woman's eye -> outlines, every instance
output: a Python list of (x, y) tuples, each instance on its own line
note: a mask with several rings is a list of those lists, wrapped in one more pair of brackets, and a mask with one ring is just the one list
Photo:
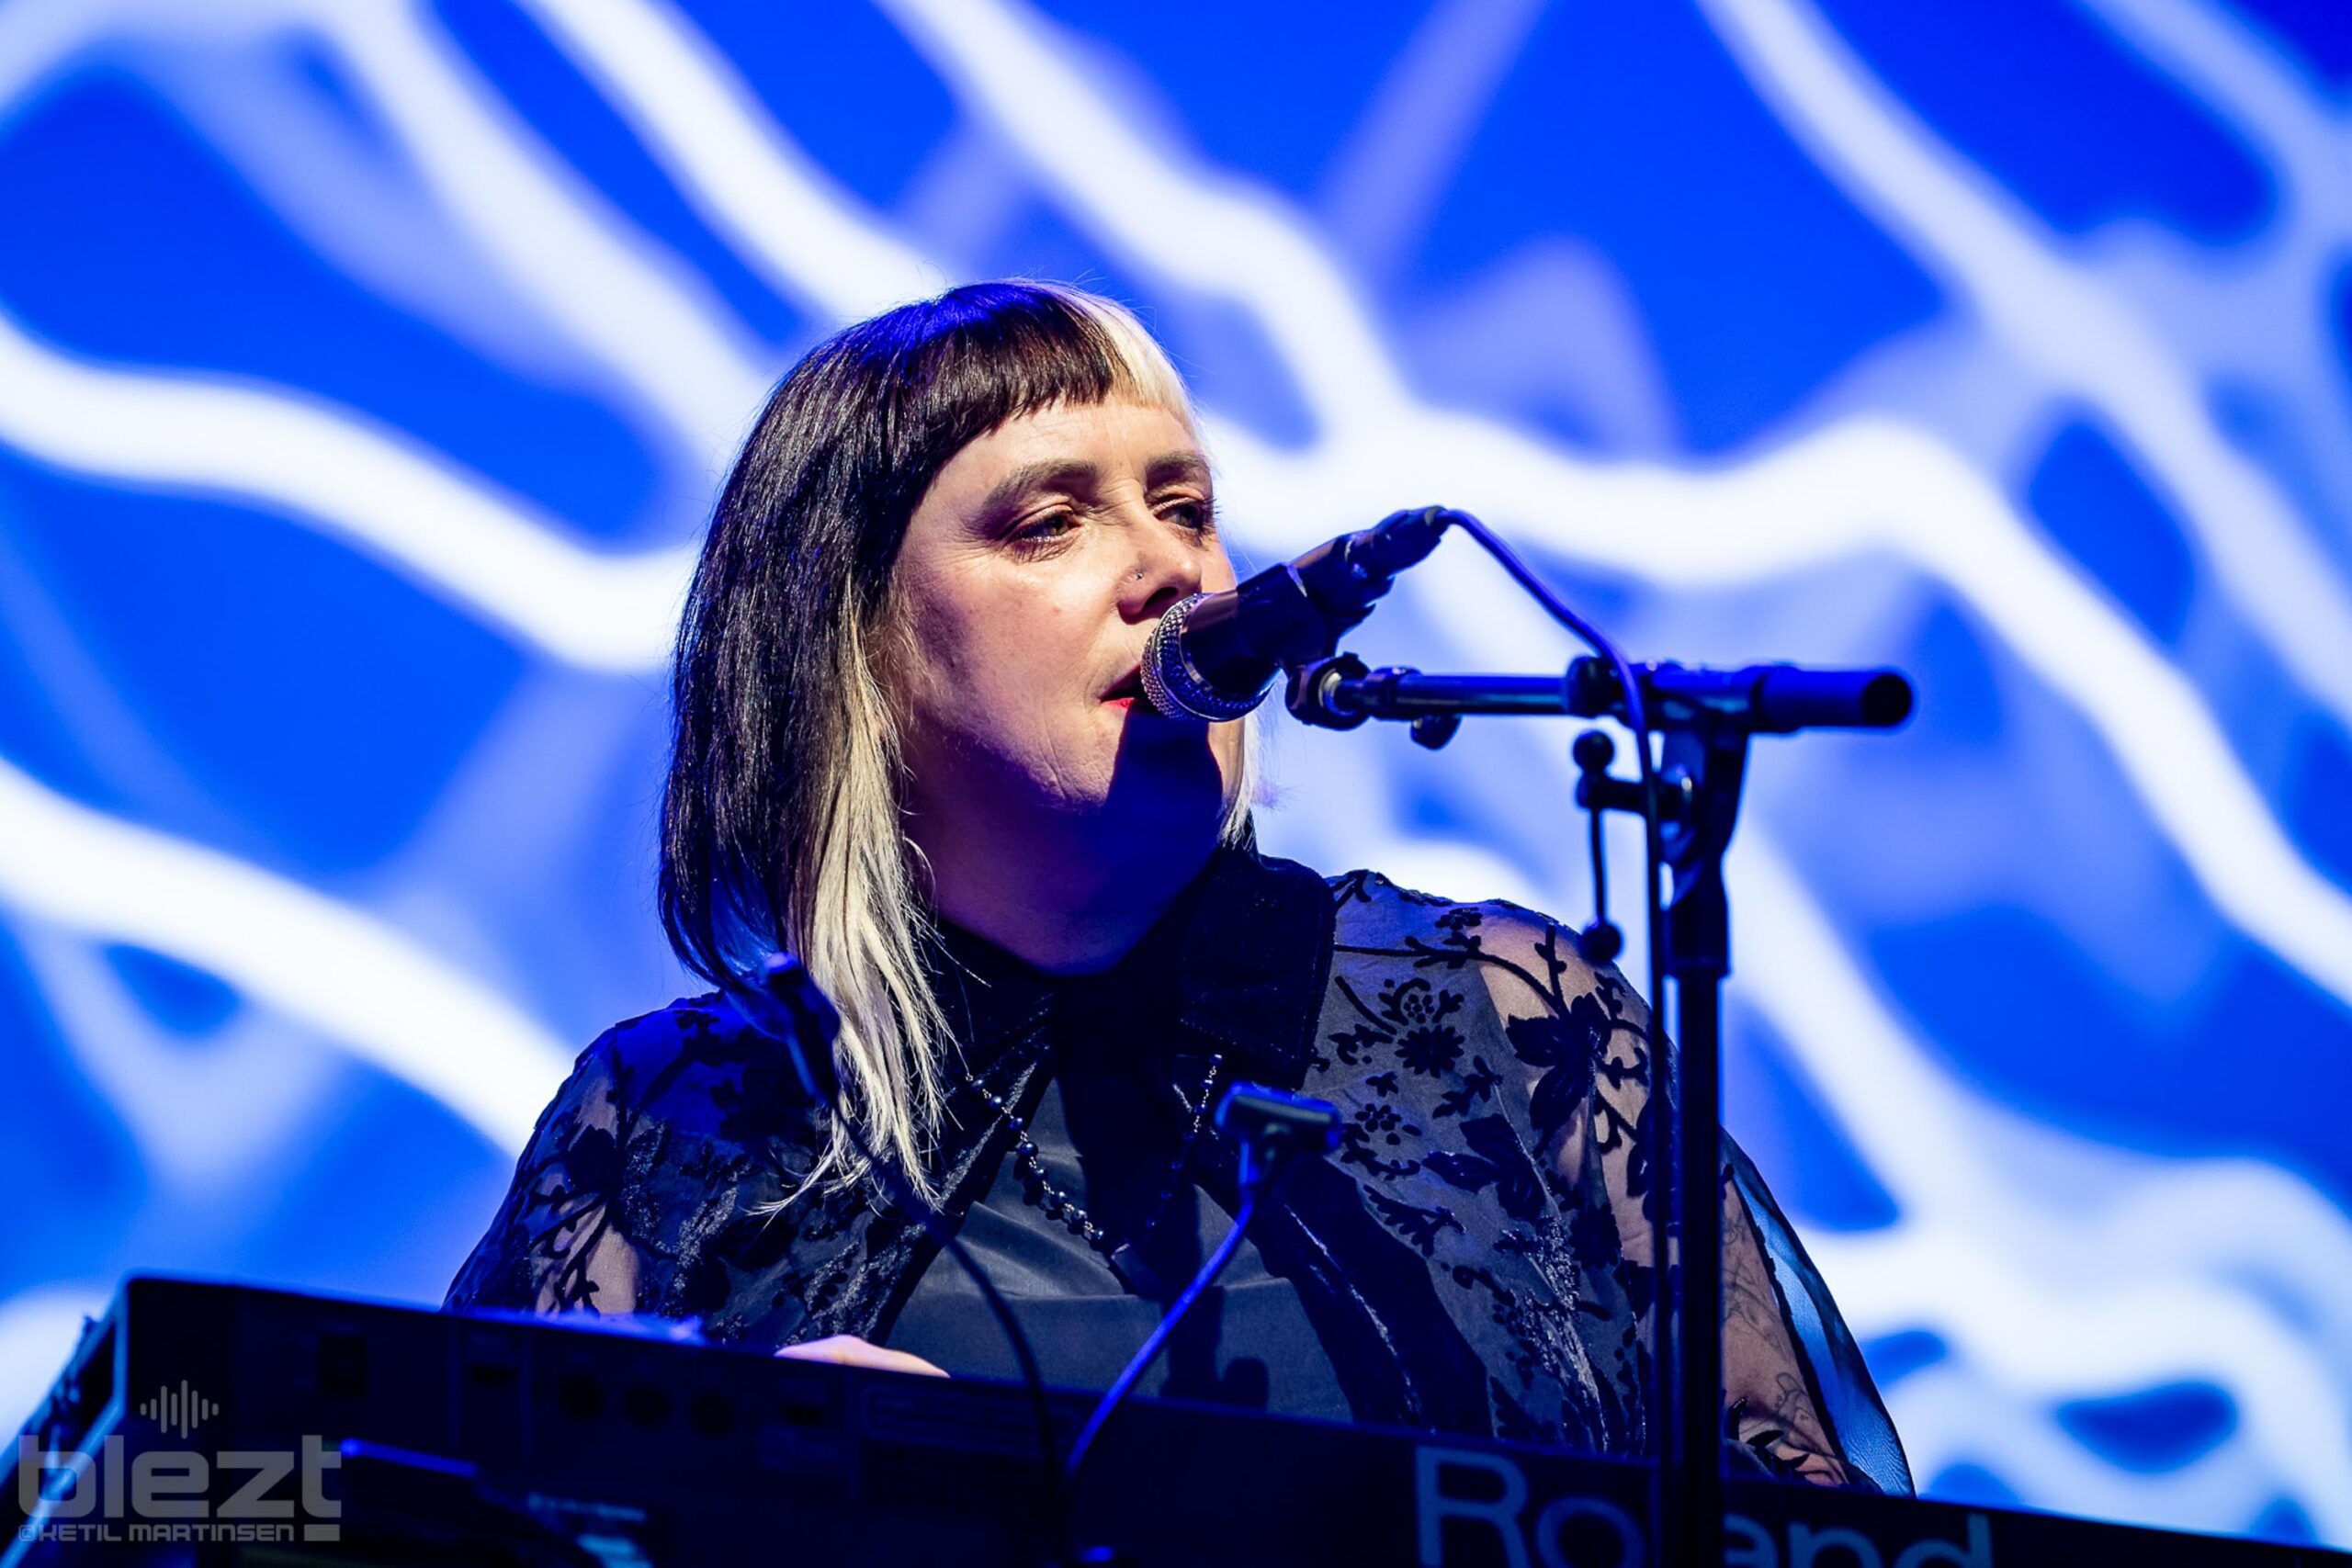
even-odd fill
[(1076, 527), (1077, 520), (1070, 513), (1063, 512), (1049, 514), (1016, 527), (1009, 537), (1016, 545), (1034, 546), (1052, 543)]
[(1214, 504), (1204, 500), (1186, 499), (1172, 502), (1163, 509), (1163, 513), (1195, 533), (1206, 533), (1214, 530)]

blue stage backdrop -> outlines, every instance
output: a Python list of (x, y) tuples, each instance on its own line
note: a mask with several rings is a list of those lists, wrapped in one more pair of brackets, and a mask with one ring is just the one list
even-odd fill
[[(492, 1211), (537, 1110), (590, 1037), (688, 988), (656, 934), (650, 888), (668, 636), (717, 478), (769, 384), (820, 333), (887, 304), (1001, 274), (1077, 281), (1134, 303), (1196, 383), (1236, 538), (1261, 564), (1404, 505), (1445, 501), (1497, 524), (1639, 658), (1899, 664), (1923, 691), (1906, 732), (1760, 743), (1736, 851), (1729, 1120), (1799, 1220), (1876, 1368), (1927, 1492), (2154, 1523), (2352, 1544), (2352, 30), (2331, 0), (1480, 0), (1307, 6), (1235, 0), (0, 0), (0, 1400), (13, 1422), (123, 1271), (148, 1267), (433, 1302)], [(1591, 900), (1563, 721), (1487, 721), (1433, 755), (1394, 732), (1311, 733), (1279, 720), (1262, 835), (1280, 853), (1585, 919)], [(1464, 539), (1408, 579), (1355, 644), (1375, 661), (1540, 671), (1573, 652)]]

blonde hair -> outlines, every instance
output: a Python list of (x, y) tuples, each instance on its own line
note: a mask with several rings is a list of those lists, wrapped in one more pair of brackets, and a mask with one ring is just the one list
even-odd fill
[[(932, 917), (902, 821), (899, 739), (878, 671), (895, 608), (890, 569), (915, 502), (954, 452), (1009, 419), (1058, 403), (1128, 400), (1165, 409), (1197, 431), (1187, 391), (1164, 353), (1124, 306), (1061, 285), (1013, 282), (970, 286), (851, 327), (805, 356), (772, 397), (723, 492), (682, 622), (675, 682), (676, 740), (664, 803), (662, 913), (673, 945), (692, 968), (720, 980), (771, 945), (794, 950), (842, 1016), (834, 1053), (844, 1109), (876, 1156), (891, 1161), (927, 1200), (938, 1197), (928, 1166), (947, 1111), (952, 1030), (925, 976)], [(849, 1131), (836, 1119), (788, 1201), (813, 1188), (856, 1185), (869, 1170)], [(1221, 838), (1237, 842), (1246, 832), (1260, 778), (1256, 728), (1246, 721), (1241, 762), (1229, 782)]]

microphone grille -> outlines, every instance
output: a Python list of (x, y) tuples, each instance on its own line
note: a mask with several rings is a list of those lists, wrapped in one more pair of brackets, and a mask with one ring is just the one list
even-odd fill
[(1205, 595), (1196, 593), (1176, 604), (1163, 615), (1149, 635), (1142, 660), (1140, 679), (1150, 705), (1163, 716), (1215, 722), (1237, 719), (1254, 710), (1264, 700), (1265, 687), (1241, 700), (1212, 688), (1193, 669), (1185, 656), (1182, 637), (1187, 614)]

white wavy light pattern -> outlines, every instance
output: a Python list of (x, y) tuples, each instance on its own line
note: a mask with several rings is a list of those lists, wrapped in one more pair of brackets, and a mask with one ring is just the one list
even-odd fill
[(0, 762), (0, 897), (21, 912), (92, 937), (167, 954), (217, 976), (251, 998), (311, 1025), (356, 1054), (435, 1096), (501, 1145), (520, 1146), (549, 1088), (565, 1071), (571, 1054), (512, 1005), (363, 912), (233, 858), (90, 811)]
[(2064, 260), (1996, 186), (1939, 146), (1850, 58), (1811, 8), (1789, 0), (1702, 0), (1727, 44), (1780, 116), (1852, 197), (1971, 302), (2005, 350), (2037, 374), (2044, 397), (2068, 392), (2098, 406), (2175, 502), (2222, 586), (2293, 673), (2344, 723), (2352, 724), (2352, 602), (2274, 486), (2223, 440), (2206, 414), (2198, 385), (2121, 295), (2089, 269)]
[[(1750, 585), (1875, 550), (1946, 586), (2097, 734), (2221, 914), (2345, 1002), (2352, 1003), (2352, 904), (2290, 844), (2194, 686), (2022, 523), (1997, 484), (1925, 428), (1886, 417), (1850, 417), (1715, 471), (1577, 462), (1508, 429), (1418, 402), (1344, 272), (1298, 219), (1249, 185), (1173, 157), (1132, 128), (1028, 12), (974, 0), (884, 0), (883, 6), (972, 116), (989, 124), (1072, 222), (1163, 287), (1231, 300), (1263, 332), (1314, 415), (1316, 440), (1286, 452), (1221, 419), (1212, 434), (1249, 537), (1283, 550), (1414, 496), (1442, 493), (1560, 552), (1666, 589)], [(1903, 1218), (1883, 1232), (1814, 1240), (1859, 1332), (1933, 1329), (1955, 1355), (1899, 1386), (1895, 1409), (1922, 1472), (1968, 1460), (2045, 1505), (2207, 1529), (2240, 1526), (2283, 1491), (2334, 1540), (2352, 1541), (2352, 1439), (2340, 1420), (2352, 1350), (2352, 1226), (2319, 1195), (2276, 1169), (2091, 1151), (1967, 1097), (1905, 1035), (1762, 830), (1736, 862), (1745, 942), (1741, 992), (1770, 1018)], [(556, 661), (616, 675), (659, 665), (689, 549), (605, 557), (413, 440), (299, 393), (79, 362), (0, 319), (0, 439), (42, 464), (114, 482), (232, 498), (346, 541)], [(1977, 304), (1992, 332), (2045, 386), (2095, 402), (2160, 478), (2247, 619), (2339, 718), (2352, 714), (2352, 620), (2338, 581), (2266, 479), (2214, 434), (2180, 363), (2094, 271), (2060, 261), (1946, 152), (1902, 123), (1800, 13), (1770, 0), (1712, 0), (1718, 26), (1832, 172)], [(413, 11), (266, 0), (189, 14), (161, 0), (24, 4), (0, 12), (0, 113), (98, 41), (314, 32), (348, 61), (434, 196), (567, 344), (605, 367), (689, 454), (723, 449), (773, 367), (686, 270), (597, 199)], [(542, 1025), (356, 907), (72, 803), (10, 769), (0, 771), (0, 895), (25, 919), (180, 957), (440, 1099), (503, 1147), (517, 1145), (567, 1055)], [(839, 320), (936, 288), (951, 276), (846, 195), (768, 117), (723, 56), (668, 8), (634, 0), (527, 0), (525, 9), (609, 101), (692, 207), (776, 289), (816, 315)], [(2136, 1477), (2087, 1451), (2050, 1417), (2053, 1404), (2187, 1377), (2215, 1382), (2238, 1403), (2239, 1429), (2187, 1471)], [(1448, 627), (1465, 651), (1531, 660), (1550, 644), (1524, 611), (1484, 604)], [(2105, 1203), (2059, 1206), (1997, 1156), (2103, 1159)], [(1391, 819), (1334, 849), (1347, 860), (1401, 865), (1417, 852)], [(2180, 14), (2110, 0), (2120, 24), (2177, 40)], [(2309, 117), (2287, 127), (2310, 168)]]
[(553, 524), (408, 441), (312, 399), (196, 377), (174, 378), (80, 364), (43, 349), (0, 314), (0, 440), (54, 468), (126, 485), (224, 498), (292, 518), (359, 547), (430, 590), (555, 658), (592, 670), (623, 674), (658, 667), (666, 657), (694, 554), (688, 546), (647, 555), (600, 557), (563, 538)]

